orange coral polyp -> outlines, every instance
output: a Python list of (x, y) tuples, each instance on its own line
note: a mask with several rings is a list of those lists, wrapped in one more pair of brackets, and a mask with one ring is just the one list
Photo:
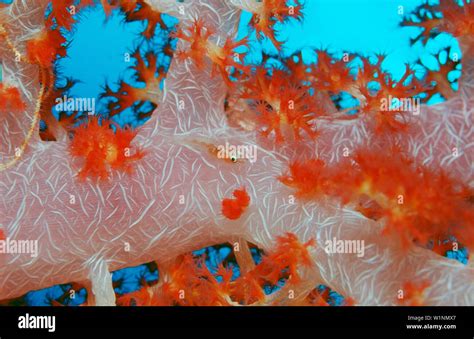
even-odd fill
[(462, 6), (460, 6), (454, 2), (441, 1), (441, 2), (438, 8), (442, 13), (443, 17), (440, 21), (442, 30), (451, 33), (454, 37), (471, 36), (474, 34), (474, 6), (472, 2), (468, 2), (464, 1)]
[(232, 199), (227, 198), (223, 199), (222, 204), (222, 214), (227, 218), (231, 220), (235, 220), (239, 218), (245, 211), (249, 205), (250, 202), (250, 198), (244, 187), (241, 189), (234, 190), (233, 194), (234, 198)]
[(325, 196), (336, 198), (343, 204), (351, 203), (357, 205), (361, 201), (373, 200), (377, 216), (385, 219), (385, 234), (397, 234), (405, 247), (415, 240), (425, 244), (428, 240), (453, 235), (468, 247), (474, 246), (474, 236), (469, 230), (473, 228), (474, 213), (466, 198), (469, 188), (442, 172), (434, 172), (430, 169), (414, 165), (412, 161), (406, 158), (395, 149), (390, 156), (381, 154), (376, 151), (361, 150), (352, 159), (353, 163), (346, 160), (330, 167), (320, 160), (309, 160), (305, 162), (291, 164), (289, 174), (279, 177), (283, 183), (296, 189), (297, 197), (309, 199), (320, 199)]
[(330, 56), (328, 52), (324, 50), (319, 50), (317, 56), (318, 54), (317, 64), (311, 67), (312, 86), (319, 91), (327, 91), (337, 93), (342, 91), (346, 91), (350, 93), (353, 91), (354, 83), (354, 78), (351, 73), (351, 69), (348, 65), (352, 58), (349, 58), (347, 62), (343, 60), (335, 60)]
[(250, 67), (236, 61), (235, 58), (235, 50), (239, 47), (243, 46), (247, 46), (249, 40), (246, 38), (239, 41), (234, 41), (230, 38), (228, 38), (225, 43), (223, 47), (219, 47), (212, 43), (208, 43), (208, 47), (207, 49), (210, 60), (213, 62), (213, 75), (218, 70), (221, 74), (223, 79), (227, 82), (228, 85), (232, 85), (231, 84), (228, 79), (228, 68), (233, 67), (241, 71), (245, 74), (248, 74), (250, 71)]
[(196, 19), (191, 27), (184, 30), (180, 29), (173, 36), (189, 43), (189, 47), (184, 50), (178, 51), (178, 59), (183, 60), (188, 58), (192, 59), (198, 69), (203, 70), (205, 66), (205, 61), (207, 57), (212, 63), (212, 76), (218, 70), (228, 85), (231, 84), (228, 78), (228, 68), (233, 67), (240, 70), (245, 73), (249, 72), (250, 68), (235, 60), (234, 50), (241, 46), (246, 46), (248, 42), (247, 38), (239, 41), (234, 41), (230, 38), (227, 38), (223, 48), (210, 41), (210, 37), (216, 32), (212, 27), (206, 25), (202, 19)]
[(146, 20), (146, 28), (143, 34), (146, 39), (150, 39), (154, 36), (157, 26), (165, 30), (167, 27), (163, 19), (162, 13), (156, 10), (145, 1), (143, 0), (129, 0), (127, 1), (118, 1), (126, 15), (126, 20), (129, 22)]
[(30, 62), (35, 63), (44, 68), (51, 68), (55, 59), (58, 55), (62, 57), (66, 56), (66, 50), (63, 45), (66, 43), (66, 39), (62, 35), (58, 29), (51, 30), (47, 29), (44, 29), (33, 39), (27, 42), (26, 49), (28, 58)]
[(249, 80), (243, 83), (244, 88), (242, 92), (239, 96), (241, 100), (249, 100), (255, 109), (259, 132), (266, 138), (274, 134), (275, 141), (278, 145), (285, 141), (302, 140), (301, 131), (304, 131), (309, 138), (314, 139), (318, 134), (314, 127), (314, 121), (317, 116), (322, 114), (316, 110), (316, 98), (310, 94), (310, 88), (300, 83), (302, 79), (296, 79), (286, 72), (278, 69), (272, 70), (271, 77), (266, 69), (259, 67)]
[(294, 5), (289, 5), (287, 0), (263, 0), (254, 12), (250, 24), (255, 29), (258, 38), (265, 36), (280, 50), (282, 43), (276, 39), (274, 27), (276, 22), (284, 22), (291, 18), (302, 20), (302, 6), (299, 0), (293, 1)]
[(425, 303), (425, 290), (432, 284), (428, 281), (416, 282), (407, 281), (409, 282), (404, 283), (403, 287), (401, 290), (404, 294), (399, 297), (398, 302), (400, 305), (409, 306), (423, 306)]
[(70, 149), (71, 155), (84, 159), (84, 164), (78, 175), (83, 179), (90, 177), (105, 180), (109, 178), (109, 173), (111, 168), (124, 171), (128, 173), (132, 171), (132, 162), (142, 158), (144, 154), (141, 150), (136, 150), (135, 154), (130, 154), (131, 143), (136, 133), (128, 129), (121, 130), (119, 127), (115, 133), (110, 127), (111, 123), (103, 120), (100, 124), (98, 118), (92, 118), (85, 124), (80, 126), (74, 130), (74, 137), (71, 142)]
[(51, 10), (48, 16), (47, 22), (50, 27), (56, 24), (58, 27), (62, 27), (68, 30), (70, 30), (75, 21), (72, 9), (75, 4), (75, 0), (51, 0)]
[(10, 111), (14, 112), (26, 110), (26, 104), (22, 101), (20, 91), (15, 87), (7, 86), (0, 82), (0, 112), (5, 111)]
[(218, 272), (222, 279), (220, 284), (216, 278), (209, 270), (206, 266), (204, 257), (200, 258), (195, 258), (190, 254), (186, 254), (177, 260), (170, 268), (167, 274), (166, 281), (163, 285), (162, 293), (158, 298), (158, 304), (165, 305), (198, 306), (210, 306), (229, 305), (228, 288), (232, 272), (219, 265)]
[(291, 233), (286, 233), (285, 235), (277, 238), (277, 244), (275, 249), (270, 253), (262, 258), (262, 262), (251, 272), (263, 286), (264, 282), (269, 282), (275, 284), (282, 278), (285, 270), (287, 270), (288, 282), (291, 284), (296, 284), (300, 282), (301, 278), (299, 269), (305, 267), (310, 267), (312, 264), (311, 255), (308, 248), (315, 246), (316, 242), (312, 239), (305, 243), (301, 243), (295, 235)]
[(301, 280), (301, 269), (311, 267), (312, 263), (311, 255), (308, 249), (315, 246), (315, 240), (310, 240), (305, 243), (301, 243), (295, 234), (288, 233), (277, 238), (276, 245), (269, 253), (262, 256), (262, 261), (254, 268), (230, 284), (232, 298), (241, 304), (247, 305), (264, 301), (265, 297), (263, 290), (264, 286), (269, 283), (275, 285), (283, 278), (287, 278), (287, 284), (298, 284)]
[(404, 20), (401, 26), (412, 26), (424, 29), (416, 38), (411, 40), (413, 43), (420, 40), (425, 44), (430, 38), (434, 38), (443, 32), (449, 33), (460, 40), (465, 45), (463, 49), (463, 54), (473, 47), (474, 41), (472, 37), (474, 34), (474, 6), (472, 1), (465, 1), (443, 0), (436, 4), (426, 3), (418, 6), (413, 16)]
[(115, 98), (117, 100), (108, 102), (109, 117), (112, 117), (120, 113), (127, 108), (133, 107), (135, 103), (148, 101), (156, 105), (158, 104), (160, 85), (165, 76), (165, 73), (163, 69), (157, 66), (157, 56), (151, 52), (146, 54), (144, 59), (138, 51), (133, 54), (138, 63), (133, 68), (136, 73), (136, 77), (138, 81), (145, 83), (145, 86), (141, 88), (134, 87), (123, 81), (119, 82), (119, 89), (115, 92), (106, 85), (105, 92), (100, 96), (103, 97)]
[[(167, 305), (192, 306), (213, 306), (246, 305), (259, 304), (266, 301), (266, 296), (263, 287), (269, 283), (276, 285), (281, 279), (287, 279), (288, 284), (296, 284), (300, 282), (302, 269), (311, 267), (312, 261), (309, 248), (315, 246), (314, 239), (302, 244), (292, 232), (277, 238), (276, 247), (262, 257), (262, 261), (250, 270), (233, 280), (234, 271), (222, 263), (218, 264), (215, 270), (210, 270), (207, 266), (205, 256), (196, 257), (189, 253), (180, 256), (172, 263), (164, 268), (160, 273), (161, 282), (153, 287), (144, 287), (137, 291), (119, 297), (117, 304), (121, 306), (163, 306)], [(246, 199), (245, 195), (237, 194), (237, 199)]]
[[(406, 131), (409, 125), (409, 111), (413, 107), (392, 107), (392, 103), (389, 99), (411, 98), (429, 89), (428, 84), (424, 81), (418, 80), (415, 76), (415, 72), (407, 65), (403, 76), (397, 81), (394, 80), (392, 75), (382, 69), (383, 56), (379, 56), (377, 61), (374, 65), (365, 58), (362, 58), (362, 66), (351, 88), (348, 92), (354, 95), (354, 89), (357, 89), (358, 94), (362, 96), (362, 101), (359, 110), (362, 114), (374, 116), (375, 125), (375, 131), (379, 134), (386, 131), (393, 132), (402, 132)], [(376, 84), (380, 87), (375, 89), (370, 86), (372, 84)]]

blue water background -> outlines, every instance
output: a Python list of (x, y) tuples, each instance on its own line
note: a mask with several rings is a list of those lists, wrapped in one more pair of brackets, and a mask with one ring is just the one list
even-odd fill
[[(280, 28), (281, 32), (280, 38), (286, 41), (283, 52), (286, 56), (302, 49), (305, 62), (315, 62), (314, 48), (326, 48), (337, 56), (344, 52), (359, 53), (363, 55), (372, 55), (376, 53), (385, 53), (389, 55), (383, 65), (398, 80), (403, 74), (406, 63), (412, 64), (421, 59), (435, 71), (438, 61), (432, 56), (447, 46), (452, 46), (451, 53), (460, 53), (456, 40), (445, 34), (440, 35), (425, 46), (421, 44), (410, 45), (410, 38), (416, 36), (418, 28), (400, 28), (399, 24), (403, 17), (414, 9), (421, 1), (413, 0), (306, 0), (304, 23), (293, 21)], [(68, 94), (69, 97), (96, 98), (98, 105), (95, 109), (101, 114), (106, 115), (106, 100), (100, 100), (99, 95), (103, 92), (105, 84), (116, 90), (121, 79), (137, 86), (143, 85), (135, 81), (133, 71), (129, 68), (134, 65), (135, 59), (127, 60), (127, 54), (132, 54), (138, 47), (143, 53), (150, 49), (156, 48), (166, 37), (162, 32), (158, 32), (152, 43), (146, 42), (141, 34), (145, 27), (143, 22), (126, 23), (122, 12), (114, 11), (108, 19), (99, 5), (95, 8), (82, 10), (77, 16), (77, 22), (73, 32), (65, 32), (69, 41), (68, 56), (58, 61), (58, 86), (64, 85), (67, 77), (78, 81)], [(116, 292), (120, 294), (137, 290), (144, 278), (147, 282), (157, 281), (158, 271), (151, 272), (146, 265), (115, 271), (112, 278), (117, 285)], [(63, 285), (28, 293), (23, 300), (29, 305), (50, 305), (51, 300), (59, 298), (69, 286)], [(275, 52), (268, 40), (259, 44), (246, 27), (251, 15), (243, 13), (239, 33), (239, 38), (249, 35), (253, 38), (251, 52), (245, 60), (255, 62), (261, 61), (261, 50)], [(194, 252), (197, 256), (206, 253), (208, 266), (214, 271), (218, 263), (227, 258), (231, 252), (230, 248), (225, 246), (217, 249), (213, 247)], [(122, 125), (126, 124), (136, 127), (143, 123), (135, 118), (129, 110), (115, 118)], [(67, 300), (68, 305), (79, 305), (85, 301), (86, 295), (82, 289), (73, 300)], [(332, 290), (333, 304), (337, 305), (343, 303), (343, 298)], [(467, 253), (453, 253), (447, 255), (462, 261), (466, 260)], [(166, 20), (171, 28), (177, 21), (169, 16)], [(161, 56), (160, 63), (167, 66), (171, 60)], [(253, 249), (254, 258), (257, 262), (262, 254)], [(238, 266), (233, 265), (235, 279), (239, 274)], [(269, 286), (266, 290), (268, 294), (276, 288)], [(443, 99), (437, 97), (432, 103)]]

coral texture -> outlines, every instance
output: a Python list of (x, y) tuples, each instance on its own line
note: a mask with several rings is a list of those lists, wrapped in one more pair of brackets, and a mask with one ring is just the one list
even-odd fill
[[(134, 300), (141, 304), (179, 304), (179, 291), (190, 292), (180, 304), (325, 304), (314, 297), (314, 287), (324, 283), (358, 305), (396, 305), (400, 289), (416, 299), (404, 304), (451, 305), (474, 305), (474, 267), (447, 258), (426, 247), (427, 241), (454, 235), (463, 246), (474, 249), (473, 202), (473, 161), (474, 59), (471, 47), (472, 33), (454, 29), (455, 19), (439, 27), (449, 27), (463, 46), (461, 88), (440, 104), (422, 105), (419, 114), (382, 112), (378, 104), (385, 96), (411, 97), (416, 93), (440, 88), (442, 81), (412, 80), (411, 85), (389, 79), (377, 64), (365, 60), (357, 75), (350, 74), (342, 63), (320, 50), (317, 65), (307, 66), (290, 58), (282, 60), (283, 68), (270, 73), (261, 67), (244, 66), (235, 50), (248, 42), (235, 40), (241, 9), (252, 12), (251, 27), (260, 39), (265, 35), (279, 48), (281, 43), (272, 25), (279, 22), (305, 20), (300, 1), (294, 1), (293, 11), (287, 1), (219, 0), (167, 1), (155, 0), (81, 2), (78, 12), (87, 6), (104, 6), (107, 12), (120, 7), (130, 21), (147, 19), (144, 38), (149, 40), (157, 27), (164, 26), (160, 12), (179, 18), (179, 29), (170, 35), (179, 43), (162, 88), (163, 73), (155, 68), (153, 56), (137, 57), (136, 72), (147, 87), (131, 89), (124, 82), (118, 92), (106, 91), (121, 104), (109, 106), (112, 115), (140, 100), (151, 100), (156, 107), (149, 120), (135, 131), (119, 130), (114, 134), (107, 121), (50, 118), (57, 90), (54, 86), (54, 59), (66, 55), (64, 43), (54, 24), (69, 29), (74, 25), (67, 8), (69, 1), (52, 1), (53, 11), (45, 21), (46, 0), (18, 0), (0, 9), (0, 57), (5, 75), (0, 90), (0, 227), (5, 238), (38, 241), (38, 255), (0, 254), (0, 299), (15, 298), (29, 291), (72, 281), (84, 284), (89, 290), (89, 304), (116, 305), (110, 271), (156, 260), (161, 276), (158, 286), (138, 292)], [(243, 276), (233, 284), (222, 267), (223, 282), (214, 281), (202, 267), (185, 254), (197, 249), (227, 242), (240, 245), (236, 257)], [(326, 252), (326, 243), (335, 239), (365, 241), (365, 255)], [(329, 97), (340, 89), (360, 100), (357, 115), (347, 116)], [(257, 150), (255, 160), (219, 156), (217, 146), (229, 144)], [(262, 294), (263, 281), (276, 283), (286, 269), (287, 287), (271, 297)], [(261, 265), (256, 266), (249, 257), (247, 242), (256, 245), (268, 254)], [(376, 76), (382, 84), (382, 91), (373, 93), (367, 83)], [(38, 133), (40, 120), (46, 121), (48, 130)], [(448, 19), (464, 12), (451, 10)], [(130, 305), (130, 299), (121, 299), (117, 304)], [(131, 147), (131, 155), (120, 154)]]

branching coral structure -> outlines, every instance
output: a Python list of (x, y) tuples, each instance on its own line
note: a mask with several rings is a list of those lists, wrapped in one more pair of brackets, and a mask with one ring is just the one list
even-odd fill
[[(345, 305), (474, 305), (474, 266), (444, 257), (445, 251), (474, 250), (473, 129), (474, 92), (473, 2), (441, 1), (441, 5), (422, 5), (400, 25), (419, 27), (423, 43), (444, 31), (459, 39), (463, 57), (445, 63), (443, 72), (426, 71), (421, 77), (410, 64), (401, 79), (396, 79), (383, 68), (384, 55), (345, 54), (341, 59), (323, 49), (315, 49), (316, 61), (306, 64), (301, 52), (286, 56), (278, 27), (288, 22), (301, 23), (307, 14), (304, 1), (268, 0), (131, 0), (127, 1), (15, 0), (11, 5), (0, 5), (0, 57), (4, 74), (0, 88), (0, 231), (3, 251), (0, 255), (0, 301), (18, 297), (29, 291), (72, 282), (87, 289), (87, 305), (329, 305), (328, 291), (316, 288), (322, 284), (345, 296)], [(152, 46), (145, 54), (140, 47), (131, 53), (136, 84), (122, 80), (117, 91), (105, 84), (102, 99), (107, 99), (106, 112), (89, 112), (85, 109), (64, 110), (56, 117), (52, 112), (56, 103), (75, 83), (71, 78), (64, 87), (57, 86), (57, 60), (68, 55), (65, 32), (73, 31), (77, 13), (101, 6), (107, 15), (119, 10), (127, 22), (143, 21), (142, 45)], [(160, 280), (137, 291), (116, 297), (111, 271), (151, 262), (159, 267)], [(258, 65), (246, 62), (245, 55), (251, 48), (249, 38), (237, 39), (240, 12), (250, 12), (249, 28), (259, 41), (265, 39), (275, 47), (275, 54), (264, 52)], [(219, 244), (230, 244), (239, 276), (225, 262), (210, 270), (205, 259), (192, 256), (192, 251)], [(141, 127), (121, 126), (113, 120), (128, 108), (145, 121)], [(168, 39), (159, 51), (150, 42), (158, 29), (168, 30)], [(458, 90), (454, 89), (447, 73), (462, 64)], [(354, 99), (354, 107), (342, 107), (338, 101), (343, 94)], [(158, 53), (171, 60), (168, 72), (158, 63)], [(12, 243), (25, 245), (29, 252), (7, 251)], [(431, 106), (426, 102), (437, 92), (446, 99)], [(180, 20), (177, 27), (166, 26), (165, 14)], [(264, 252), (259, 263), (251, 255), (253, 248)]]

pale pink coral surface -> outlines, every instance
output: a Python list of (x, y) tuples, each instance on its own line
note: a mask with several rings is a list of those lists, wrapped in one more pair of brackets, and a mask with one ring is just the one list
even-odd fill
[[(426, 294), (427, 305), (474, 305), (474, 268), (442, 257), (426, 249), (414, 246), (403, 252), (395, 238), (380, 235), (383, 223), (370, 220), (348, 208), (342, 209), (333, 201), (291, 202), (292, 191), (275, 179), (287, 170), (289, 163), (303, 152), (293, 149), (274, 149), (262, 146), (253, 134), (241, 132), (227, 126), (224, 110), (226, 87), (222, 81), (196, 69), (193, 65), (173, 62), (167, 77), (162, 103), (133, 141), (148, 152), (130, 177), (115, 171), (109, 183), (79, 182), (76, 177), (79, 166), (70, 159), (66, 140), (54, 143), (42, 143), (36, 136), (16, 166), (0, 172), (0, 223), (9, 238), (39, 240), (39, 255), (35, 258), (25, 255), (2, 255), (0, 270), (0, 299), (15, 297), (32, 290), (72, 281), (91, 281), (97, 304), (110, 305), (115, 302), (109, 271), (154, 260), (163, 265), (180, 254), (206, 246), (243, 238), (266, 249), (284, 232), (294, 232), (303, 242), (313, 238), (318, 242), (313, 254), (315, 266), (302, 290), (323, 283), (364, 305), (394, 305), (397, 292), (406, 280), (429, 279), (432, 283)], [(464, 86), (458, 96), (442, 104), (423, 108), (419, 117), (415, 117), (409, 135), (401, 140), (420, 163), (432, 166), (439, 165), (470, 183), (473, 172), (473, 129), (472, 64), (465, 63)], [(342, 148), (369, 144), (373, 138), (364, 121), (335, 123), (319, 122), (321, 137), (303, 149), (331, 162), (342, 156)], [(222, 38), (235, 29), (238, 18), (237, 8), (224, 1), (194, 1), (180, 18), (187, 24), (198, 13), (218, 26)], [(215, 158), (192, 140), (205, 140), (217, 145), (226, 143), (257, 145), (258, 153), (256, 164), (246, 161), (233, 164)], [(235, 189), (245, 186), (252, 202), (244, 215), (235, 222), (221, 216), (221, 201)], [(24, 137), (24, 128), (30, 124), (31, 116), (8, 118), (2, 124), (2, 154), (11, 154)], [(333, 238), (366, 240), (366, 252), (363, 258), (348, 254), (326, 254), (323, 249), (325, 241)], [(28, 112), (34, 111), (37, 88), (37, 77), (33, 69), (18, 70), (16, 64), (10, 59), (11, 75), (25, 86), (24, 92), (30, 100)], [(13, 6), (13, 17), (23, 10), (17, 2)], [(459, 156), (452, 157), (453, 146), (461, 150)], [(27, 32), (18, 32), (17, 37), (20, 42)], [(184, 100), (184, 109), (177, 108), (180, 100)], [(173, 13), (181, 14), (170, 5)], [(31, 20), (17, 17), (20, 22)]]

